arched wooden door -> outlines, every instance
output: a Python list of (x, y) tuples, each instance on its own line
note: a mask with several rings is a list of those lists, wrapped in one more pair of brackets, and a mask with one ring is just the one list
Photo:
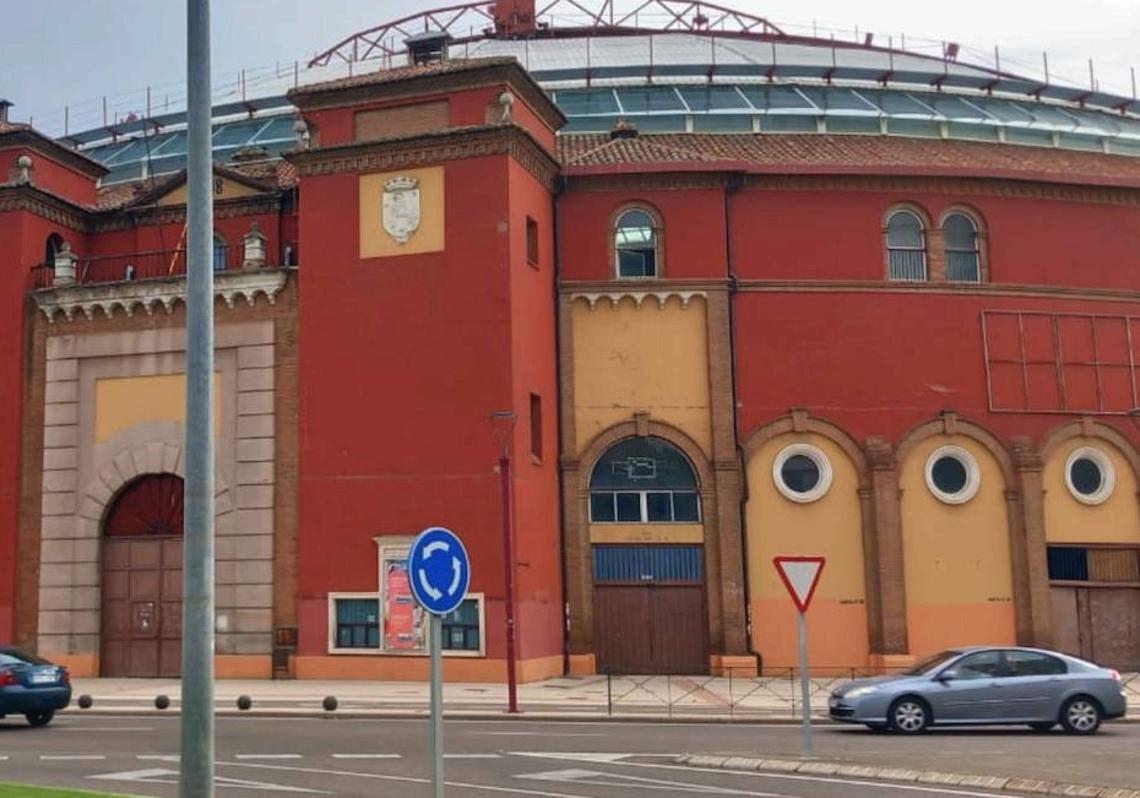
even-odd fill
[(102, 561), (101, 675), (105, 677), (175, 677), (180, 676), (182, 592), (183, 479), (171, 474), (158, 474), (139, 477), (127, 485), (111, 504), (104, 519)]

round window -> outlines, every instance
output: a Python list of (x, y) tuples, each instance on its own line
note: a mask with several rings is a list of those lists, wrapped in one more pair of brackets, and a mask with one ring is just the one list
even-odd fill
[(826, 456), (819, 448), (806, 444), (793, 444), (780, 451), (773, 464), (773, 478), (776, 486), (782, 495), (795, 502), (804, 503), (815, 501), (827, 493), (832, 479), (832, 471), (830, 463)]
[(949, 504), (961, 504), (967, 502), (976, 495), (980, 487), (980, 473), (976, 459), (966, 449), (956, 446), (945, 446), (937, 449), (929, 456), (926, 466), (926, 480), (929, 490), (940, 500)]
[(1067, 486), (1074, 498), (1083, 503), (1093, 505), (1102, 503), (1108, 499), (1114, 489), (1115, 477), (1111, 460), (1103, 451), (1090, 447), (1081, 447), (1071, 453), (1066, 463), (1065, 473)]

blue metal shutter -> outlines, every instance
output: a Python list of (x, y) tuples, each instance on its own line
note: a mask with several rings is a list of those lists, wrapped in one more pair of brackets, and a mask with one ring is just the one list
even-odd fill
[(683, 582), (698, 583), (702, 582), (703, 562), (703, 548), (698, 545), (607, 545), (593, 547), (595, 583), (619, 582)]

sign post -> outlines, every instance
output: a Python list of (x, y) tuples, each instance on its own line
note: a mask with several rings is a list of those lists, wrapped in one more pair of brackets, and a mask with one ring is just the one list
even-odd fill
[(799, 663), (801, 678), (803, 746), (804, 757), (814, 757), (814, 750), (811, 720), (810, 683), (806, 620), (806, 614), (815, 592), (825, 561), (825, 557), (813, 556), (778, 556), (773, 559), (773, 563), (792, 599), (797, 609), (797, 620)]
[(408, 573), (414, 598), (429, 615), (430, 679), (430, 719), (432, 758), (432, 798), (442, 798), (444, 794), (443, 751), (442, 670), (442, 618), (459, 607), (466, 596), (470, 581), (470, 563), (464, 545), (454, 533), (444, 527), (431, 527), (422, 531), (412, 544), (408, 559)]

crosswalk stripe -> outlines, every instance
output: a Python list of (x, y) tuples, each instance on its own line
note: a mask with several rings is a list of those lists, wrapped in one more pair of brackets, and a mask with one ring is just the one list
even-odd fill
[(97, 761), (106, 759), (105, 755), (40, 755), (39, 758), (42, 761)]
[(463, 753), (449, 754), (444, 753), (444, 759), (500, 759), (502, 755), (495, 753), (473, 753), (465, 754)]
[(273, 760), (300, 759), (304, 757), (300, 754), (289, 753), (291, 754), (235, 754), (234, 758), (240, 760)]
[(345, 754), (335, 753), (331, 757), (338, 759), (401, 759), (403, 755), (397, 754), (369, 753), (357, 754)]

